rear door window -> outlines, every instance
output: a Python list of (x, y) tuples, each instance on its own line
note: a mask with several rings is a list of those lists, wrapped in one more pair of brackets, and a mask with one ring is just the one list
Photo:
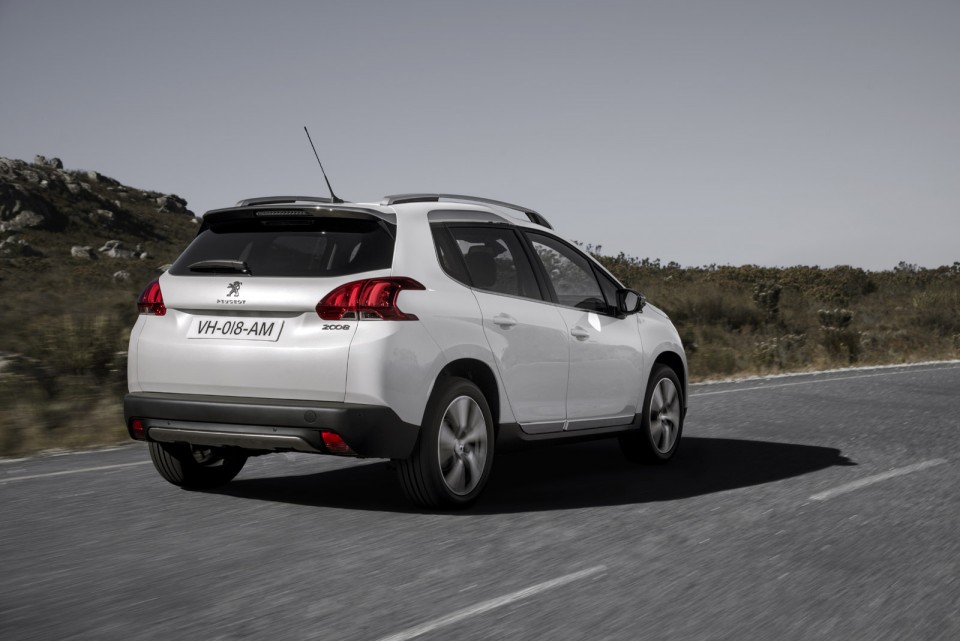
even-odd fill
[[(498, 227), (472, 227), (451, 225), (449, 230), (463, 258), (470, 285), (478, 289), (508, 295), (537, 299), (543, 299), (533, 269), (520, 239), (512, 228)], [(450, 274), (456, 278), (457, 274)]]
[(390, 268), (393, 260), (394, 234), (388, 223), (374, 220), (338, 218), (311, 218), (288, 220), (245, 220), (217, 223), (201, 233), (169, 269), (172, 275), (204, 275), (216, 270), (216, 260), (237, 265), (237, 270), (246, 269), (251, 276), (280, 277), (334, 277)]

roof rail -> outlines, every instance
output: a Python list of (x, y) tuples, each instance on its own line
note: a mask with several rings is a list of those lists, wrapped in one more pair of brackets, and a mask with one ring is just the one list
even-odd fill
[(529, 208), (506, 202), (487, 198), (454, 194), (432, 193), (410, 193), (385, 196), (380, 205), (385, 206), (399, 204), (421, 202), (438, 202), (442, 200), (452, 200), (474, 202), (502, 207), (521, 212), (532, 222), (549, 229), (553, 229), (551, 224), (539, 213)]
[(332, 203), (332, 199), (327, 197), (301, 196), (271, 196), (267, 197), (261, 197), (245, 199), (238, 202), (236, 207), (242, 207), (254, 205), (275, 204), (291, 204), (301, 202)]

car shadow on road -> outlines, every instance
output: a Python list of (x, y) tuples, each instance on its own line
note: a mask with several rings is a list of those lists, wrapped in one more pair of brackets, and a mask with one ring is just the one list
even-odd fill
[[(475, 505), (459, 514), (486, 514), (556, 510), (613, 505), (628, 505), (681, 499), (774, 482), (836, 466), (856, 465), (836, 449), (809, 445), (733, 439), (685, 437), (674, 460), (663, 466), (642, 466), (628, 462), (621, 456), (616, 440), (557, 445), (497, 455), (487, 489)], [(395, 472), (387, 462), (357, 465), (312, 474), (266, 478), (238, 479), (217, 491), (222, 494), (244, 498), (324, 507), (395, 512), (422, 512), (406, 502), (397, 483)]]

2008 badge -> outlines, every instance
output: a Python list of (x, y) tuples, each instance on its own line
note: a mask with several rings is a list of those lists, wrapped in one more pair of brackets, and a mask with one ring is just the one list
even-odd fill
[(328, 330), (349, 330), (351, 326), (348, 324), (324, 324), (321, 329), (325, 331)]

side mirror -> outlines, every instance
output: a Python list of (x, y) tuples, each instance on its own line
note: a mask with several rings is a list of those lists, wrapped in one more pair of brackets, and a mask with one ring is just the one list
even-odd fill
[(617, 308), (618, 312), (624, 315), (634, 314), (641, 311), (646, 303), (645, 297), (640, 293), (631, 289), (619, 289), (616, 294), (617, 298)]

